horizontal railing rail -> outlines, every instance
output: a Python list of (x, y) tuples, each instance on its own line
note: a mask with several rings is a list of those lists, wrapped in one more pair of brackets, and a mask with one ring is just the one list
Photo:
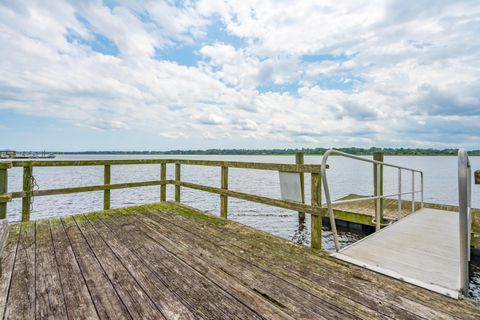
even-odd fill
[[(171, 185), (175, 186), (174, 198), (176, 202), (181, 202), (181, 187), (207, 192), (220, 195), (220, 213), (222, 217), (228, 218), (228, 197), (311, 214), (312, 231), (311, 236), (312, 247), (321, 248), (321, 216), (324, 212), (321, 206), (321, 165), (265, 163), (182, 159), (136, 159), (132, 160), (46, 160), (0, 162), (0, 187), (5, 192), (0, 192), (0, 216), (6, 217), (6, 203), (16, 198), (22, 198), (22, 221), (30, 221), (32, 197), (103, 191), (104, 209), (110, 209), (110, 190), (152, 186), (160, 186), (160, 202), (166, 202), (166, 186)], [(228, 168), (263, 170), (268, 170), (280, 172), (290, 172), (302, 174), (311, 173), (311, 187), (312, 193), (311, 204), (307, 204), (288, 200), (277, 199), (228, 189)], [(49, 189), (42, 189), (34, 190), (35, 182), (33, 168), (38, 167), (82, 167), (85, 166), (104, 166), (104, 184), (96, 185)], [(160, 165), (160, 180), (119, 183), (111, 183), (111, 167), (123, 165)], [(181, 165), (219, 167), (221, 171), (220, 187), (213, 187), (189, 182), (181, 181)], [(7, 193), (7, 186), (8, 168), (23, 168), (23, 190)], [(166, 179), (167, 164), (174, 165), (175, 169), (175, 179)]]
[[(328, 215), (330, 220), (331, 227), (335, 246), (337, 252), (340, 250), (333, 206), (334, 205), (372, 200), (376, 200), (375, 223), (376, 231), (380, 230), (382, 221), (381, 222), (382, 211), (381, 200), (388, 197), (398, 196), (398, 213), (401, 214), (401, 196), (409, 193), (412, 197), (412, 212), (415, 212), (415, 193), (421, 193), (421, 206), (423, 209), (423, 172), (419, 170), (400, 166), (366, 158), (357, 156), (333, 149), (330, 150), (326, 151), (322, 159), (321, 174), (324, 187)], [(376, 174), (375, 189), (378, 190), (377, 195), (363, 197), (359, 197), (354, 199), (332, 201), (328, 184), (326, 170), (328, 166), (327, 162), (330, 155), (337, 155), (360, 161), (371, 163), (375, 165), (374, 169)], [(383, 195), (379, 192), (382, 190), (382, 174), (384, 166), (398, 169), (398, 193)], [(410, 192), (402, 192), (401, 175), (402, 170), (412, 172), (412, 187)], [(419, 173), (421, 180), (421, 190), (415, 190), (415, 173)]]

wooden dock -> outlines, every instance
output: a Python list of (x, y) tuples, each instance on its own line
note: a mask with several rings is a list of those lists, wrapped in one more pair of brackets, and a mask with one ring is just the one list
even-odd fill
[(231, 221), (211, 216), (180, 204), (165, 203), (105, 211), (56, 219), (33, 221), (11, 225), (3, 258), (4, 268), (0, 283), (0, 309), (5, 319), (261, 319), (377, 319), (381, 318), (410, 319), (480, 319), (480, 304), (469, 300), (455, 300), (340, 261), (319, 250), (305, 247)]

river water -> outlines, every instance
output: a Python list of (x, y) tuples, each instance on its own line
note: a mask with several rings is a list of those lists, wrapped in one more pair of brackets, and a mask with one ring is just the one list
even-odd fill
[[(229, 219), (251, 226), (305, 245), (310, 245), (310, 222), (308, 214), (305, 224), (299, 224), (297, 212), (229, 198)], [(457, 184), (457, 158), (446, 156), (385, 156), (385, 162), (417, 169), (424, 172), (424, 201), (428, 202), (454, 205), (458, 203)], [(371, 196), (373, 192), (373, 172), (371, 164), (340, 157), (330, 157), (328, 175), (329, 183), (333, 199), (353, 193)], [(103, 209), (103, 192), (35, 197), (31, 218), (36, 219), (61, 216), (93, 211)], [(39, 189), (45, 189), (103, 184), (103, 166), (93, 167), (34, 167), (34, 175)], [(276, 198), (280, 198), (279, 178), (277, 172), (271, 171), (229, 168), (229, 189)], [(170, 158), (280, 163), (295, 163), (294, 156), (252, 156), (248, 155), (224, 156), (216, 155), (212, 156), (196, 155), (192, 156), (96, 155), (60, 155), (54, 160), (125, 159)], [(159, 187), (141, 187), (143, 188), (111, 190), (111, 208), (159, 202)], [(112, 183), (143, 181), (159, 179), (159, 165), (127, 165), (123, 166), (112, 166)], [(220, 168), (201, 166), (182, 166), (182, 180), (216, 187), (220, 187)], [(199, 191), (182, 188), (182, 202), (215, 215), (219, 214), (219, 196)], [(384, 194), (396, 193), (398, 186), (398, 173), (396, 169), (384, 167)], [(20, 168), (9, 169), (9, 191), (20, 191), (22, 187), (22, 172)], [(11, 222), (20, 220), (21, 200), (17, 199), (8, 204), (8, 217)], [(365, 235), (346, 230), (340, 230), (341, 245), (351, 244)], [(480, 268), (476, 268), (471, 282), (474, 295), (480, 298)], [(322, 246), (325, 250), (334, 250), (331, 232), (326, 227), (323, 232)], [(472, 207), (480, 207), (480, 185), (472, 185)], [(403, 192), (411, 190), (411, 175), (404, 172), (402, 176)], [(305, 156), (305, 164), (320, 164), (322, 156)], [(480, 157), (470, 157), (473, 170), (480, 169)], [(310, 199), (310, 176), (306, 173), (306, 202)], [(174, 165), (167, 165), (167, 179), (174, 179)], [(167, 186), (167, 200), (173, 200), (173, 186)], [(415, 176), (415, 188), (420, 190), (420, 178)]]

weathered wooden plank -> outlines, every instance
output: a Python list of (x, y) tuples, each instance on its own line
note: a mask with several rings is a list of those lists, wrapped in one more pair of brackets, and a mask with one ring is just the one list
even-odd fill
[(35, 166), (39, 167), (60, 166), (89, 166), (112, 165), (129, 165), (138, 164), (136, 165), (147, 164), (175, 163), (189, 165), (211, 166), (249, 169), (266, 170), (293, 172), (320, 173), (320, 165), (305, 165), (289, 164), (267, 163), (243, 162), (223, 161), (201, 160), (175, 159), (137, 159), (135, 160), (64, 160), (60, 161), (56, 160), (52, 161), (15, 161), (11, 163), (13, 167)]
[(156, 307), (150, 298), (135, 280), (130, 273), (114, 253), (107, 245), (84, 216), (75, 216), (75, 220), (78, 226), (111, 282), (133, 318), (142, 319), (166, 319)]
[(20, 236), (16, 255), (11, 283), (6, 307), (5, 316), (6, 319), (35, 319), (35, 222), (30, 223), (21, 223)]
[(180, 202), (181, 200), (181, 188), (179, 182), (180, 184), (181, 174), (181, 165), (178, 163), (176, 163), (175, 166), (175, 202)]
[(58, 219), (51, 219), (50, 226), (52, 237), (54, 250), (63, 291), (64, 295), (66, 311), (69, 319), (98, 319), (97, 313), (88, 289), (65, 231), (62, 222)]
[(31, 202), (33, 186), (33, 169), (31, 165), (23, 168), (23, 191), (24, 195), (22, 199), (22, 211), (21, 220), (22, 222), (26, 222), (30, 220), (30, 216)]
[(0, 278), (0, 319), (3, 319), (5, 312), (5, 308), (7, 299), (12, 277), (13, 270), (13, 266), (15, 261), (17, 250), (20, 228), (20, 224), (16, 224), (9, 227), (9, 234), (5, 244), (2, 260), (2, 274)]
[[(202, 235), (195, 235), (177, 225), (168, 223), (161, 219), (161, 215), (152, 215), (140, 214), (130, 223), (136, 223), (135, 220), (140, 220), (147, 225), (150, 230), (147, 235), (162, 243), (168, 238), (179, 246), (183, 245), (187, 257), (197, 255), (213, 266), (228, 271), (232, 278), (241, 281), (253, 291), (260, 292), (284, 307), (285, 312), (296, 318), (316, 318), (320, 315), (329, 319), (335, 317), (373, 319), (378, 317), (378, 313), (367, 308), (331, 291), (327, 288), (319, 288), (315, 290), (303, 285), (299, 286), (300, 282), (294, 283), (276, 275), (258, 265), (247, 262), (244, 258), (240, 258), (229, 250), (224, 248), (211, 241), (208, 229), (202, 228)], [(297, 307), (303, 305), (301, 309)]]
[[(413, 318), (415, 314), (398, 306), (396, 302), (387, 301), (384, 295), (376, 297), (372, 297), (372, 291), (364, 292), (358, 290), (355, 285), (345, 280), (345, 276), (329, 271), (327, 271), (316, 263), (308, 266), (312, 269), (305, 268), (305, 264), (302, 259), (291, 258), (287, 255), (282, 254), (276, 247), (267, 245), (255, 236), (244, 237), (228, 232), (219, 225), (214, 225), (202, 222), (202, 232), (200, 236), (206, 235), (210, 240), (239, 257), (270, 271), (280, 277), (296, 284), (301, 287), (307, 287), (306, 291), (313, 290), (314, 293), (319, 286), (340, 294), (345, 297), (361, 304), (373, 310), (386, 317), (399, 318), (397, 317)], [(168, 214), (163, 211), (159, 214), (154, 213), (148, 214), (149, 218), (155, 220), (160, 219), (164, 219), (193, 233), (195, 232), (194, 228), (198, 226), (199, 222), (179, 217), (174, 214)]]
[(162, 313), (168, 319), (195, 319), (193, 313), (183, 304), (179, 300), (175, 293), (169, 290), (167, 286), (151, 271), (149, 266), (144, 264), (128, 247), (117, 238), (115, 234), (109, 230), (102, 218), (95, 215), (88, 215), (87, 218), (97, 232), (122, 262), (142, 288), (148, 295)]
[[(104, 185), (110, 185), (111, 181), (111, 165), (105, 165), (104, 168)], [(106, 189), (105, 191), (104, 189), (104, 210), (110, 209), (110, 198), (111, 194), (110, 189)]]
[(7, 240), (9, 231), (8, 226), (9, 226), (8, 221), (6, 218), (2, 218), (4, 219), (0, 219), (0, 277), (2, 273), (2, 261), (4, 248)]
[[(162, 163), (161, 165), (160, 174), (160, 180), (162, 181), (166, 181), (166, 172), (167, 168), (166, 163)], [(166, 200), (166, 184), (162, 184), (160, 188), (160, 201), (165, 202)]]
[[(305, 176), (304, 172), (300, 173), (300, 183), (301, 189), (302, 203), (305, 203), (305, 184), (304, 182)], [(295, 160), (296, 164), (304, 165), (304, 153), (302, 152), (297, 152), (295, 155)], [(298, 211), (299, 217), (299, 221), (300, 223), (304, 223), (305, 219), (305, 212)]]
[(149, 265), (153, 273), (158, 277), (168, 286), (171, 291), (176, 292), (179, 298), (197, 317), (207, 319), (256, 319), (261, 318), (249, 308), (240, 303), (209, 280), (192, 268), (187, 264), (173, 255), (156, 242), (137, 229), (131, 223), (120, 224), (121, 216), (115, 216), (110, 219), (105, 219), (104, 221), (111, 231), (141, 259), (145, 265)]
[[(165, 181), (152, 180), (154, 181), (135, 182), (104, 185), (87, 186), (66, 188), (40, 190), (32, 191), (32, 196), (46, 196), (64, 194), (77, 193), (97, 191), (119, 189), (140, 187), (151, 186), (155, 186), (165, 184), (170, 184), (174, 182), (169, 180)], [(26, 196), (28, 193), (24, 191), (20, 192), (11, 192), (12, 198), (18, 198)]]
[[(459, 314), (464, 314), (466, 318), (474, 319), (480, 315), (480, 308), (472, 306), (471, 301), (457, 301), (411, 286), (390, 279), (341, 262), (315, 250), (311, 252), (307, 248), (234, 222), (223, 222), (212, 216), (200, 213), (182, 205), (172, 211), (162, 209), (161, 218), (170, 219), (182, 227), (189, 228), (191, 232), (198, 228), (198, 223), (209, 228), (209, 233), (213, 232), (217, 238), (215, 242), (221, 246), (231, 249), (238, 247), (237, 254), (241, 254), (243, 258), (248, 259), (254, 257), (258, 260), (262, 260), (272, 268), (276, 267), (283, 270), (284, 276), (288, 276), (295, 272), (304, 281), (310, 281), (320, 284), (328, 279), (327, 285), (336, 291), (339, 284), (343, 286), (343, 292), (354, 299), (356, 294), (371, 298), (365, 301), (372, 308), (382, 310), (385, 306), (384, 314), (388, 314), (389, 310), (401, 309), (393, 313), (398, 315), (406, 312), (416, 314), (420, 317), (437, 319), (455, 317)], [(361, 296), (357, 301), (361, 302), (363, 298)], [(282, 261), (281, 266), (277, 261)], [(179, 207), (185, 207), (184, 211)]]
[[(220, 213), (223, 218), (228, 218), (228, 196), (224, 195), (220, 195)], [(221, 188), (225, 190), (229, 189), (228, 188), (228, 167), (221, 167)]]
[(126, 308), (93, 252), (84, 238), (81, 233), (72, 217), (62, 218), (63, 225), (79, 267), (85, 280), (99, 317), (102, 319), (132, 319)]
[(297, 211), (301, 211), (309, 213), (313, 215), (316, 214), (322, 214), (325, 209), (318, 206), (314, 206), (283, 200), (270, 198), (231, 190), (226, 190), (219, 188), (201, 185), (193, 183), (181, 181), (181, 182), (175, 184), (193, 189), (199, 190), (222, 195), (226, 195), (235, 198), (248, 201), (265, 204), (278, 207)]
[(48, 220), (40, 220), (36, 222), (36, 234), (35, 238), (36, 244), (35, 257), (36, 271), (35, 286), (36, 304), (35, 308), (36, 314), (36, 318), (41, 319), (67, 319), (67, 315), (65, 307), (65, 300), (63, 296), (63, 292), (57, 266), (55, 254)]
[[(315, 249), (321, 249), (322, 245), (322, 220), (321, 216), (317, 215), (312, 215), (311, 220), (311, 247)], [(317, 207), (321, 206), (321, 181), (320, 174), (312, 173), (311, 176), (311, 191), (312, 189), (311, 203), (312, 207)]]
[[(165, 237), (160, 245), (178, 258), (184, 261), (191, 267), (214, 283), (228, 293), (251, 308), (262, 317), (268, 319), (293, 319), (276, 305), (262, 296), (258, 292), (254, 292), (235, 279), (231, 277), (229, 272), (215, 267), (195, 255), (193, 255), (181, 245), (180, 246), (175, 242)], [(106, 225), (102, 229), (97, 221), (101, 219), (97, 216), (93, 216), (92, 223), (95, 222), (95, 226), (98, 230), (100, 234), (112, 234), (108, 228), (119, 229), (128, 225), (128, 227), (136, 227), (138, 231), (145, 229), (141, 222), (130, 220), (138, 218), (132, 215), (128, 220), (117, 221), (117, 217), (112, 216), (107, 219), (102, 219), (102, 223)], [(109, 241), (116, 236), (108, 236)]]
[[(0, 195), (4, 196), (4, 194), (7, 194), (8, 190), (8, 169), (5, 167), (0, 167)], [(0, 203), (0, 219), (2, 219), (6, 218), (7, 214), (7, 201), (2, 201)], [(5, 198), (5, 200), (8, 200), (8, 198)]]

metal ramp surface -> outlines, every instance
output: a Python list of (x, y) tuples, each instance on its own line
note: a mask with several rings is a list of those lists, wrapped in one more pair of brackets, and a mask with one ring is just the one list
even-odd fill
[(401, 280), (458, 299), (461, 287), (460, 278), (459, 231), (459, 217), (457, 212), (423, 208), (393, 224), (333, 254), (334, 257)]

